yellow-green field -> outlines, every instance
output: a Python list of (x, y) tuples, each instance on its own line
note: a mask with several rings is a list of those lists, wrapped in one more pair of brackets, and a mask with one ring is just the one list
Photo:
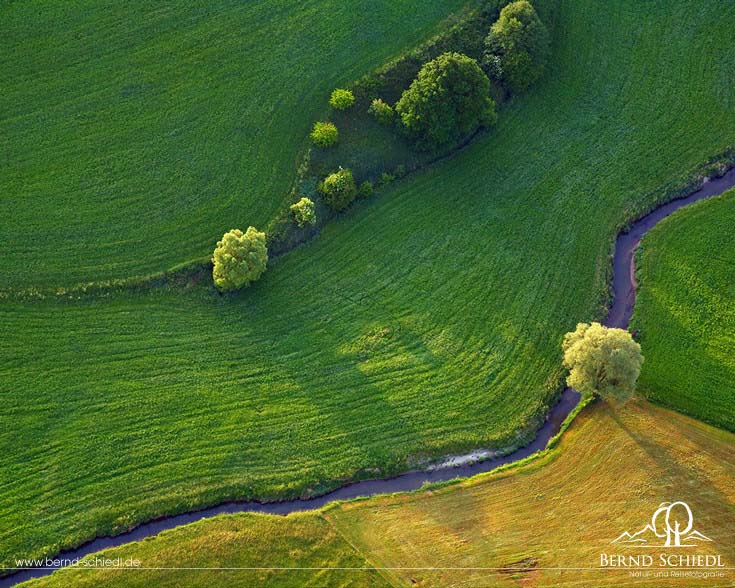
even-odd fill
[[(154, 538), (105, 552), (108, 557), (136, 557), (146, 567), (267, 566), (383, 568), (378, 573), (359, 570), (240, 571), (218, 572), (195, 570), (127, 571), (65, 570), (43, 580), (28, 583), (28, 588), (81, 586), (119, 587), (172, 586), (203, 587), (226, 582), (228, 586), (383, 585), (422, 587), (605, 586), (615, 587), (633, 584), (628, 571), (598, 570), (600, 553), (633, 554), (636, 549), (609, 545), (621, 532), (642, 529), (660, 502), (682, 500), (691, 505), (697, 529), (713, 540), (695, 553), (719, 554), (727, 567), (735, 565), (735, 465), (732, 458), (735, 435), (639, 400), (621, 409), (598, 403), (582, 413), (554, 450), (529, 464), (437, 489), (334, 505), (316, 513), (287, 516), (240, 515), (217, 518), (167, 532)], [(703, 586), (702, 580), (650, 578), (635, 579), (635, 586)], [(706, 587), (733, 586), (732, 571), (728, 577), (707, 579)], [(471, 570), (432, 570), (428, 568), (487, 568)], [(526, 573), (506, 568), (535, 567)], [(538, 568), (593, 568), (559, 570)]]

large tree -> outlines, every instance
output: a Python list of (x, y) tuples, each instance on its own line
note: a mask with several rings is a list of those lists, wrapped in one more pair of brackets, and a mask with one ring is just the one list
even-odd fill
[(492, 124), (496, 120), (495, 104), (489, 96), (490, 81), (474, 59), (458, 53), (445, 53), (423, 65), (417, 77), (403, 94), (395, 106), (403, 125), (409, 136), (420, 150), (433, 151), (452, 144), (482, 125)]
[(639, 344), (633, 340), (629, 332), (616, 328), (608, 328), (596, 322), (590, 324), (584, 323), (578, 324), (576, 330), (565, 335), (562, 347), (564, 352), (564, 364), (570, 371), (567, 381), (568, 385), (584, 395), (592, 395), (624, 401), (631, 397), (635, 390), (635, 386), (643, 360)]
[(525, 90), (538, 79), (543, 72), (549, 53), (549, 37), (547, 29), (538, 16), (533, 6), (526, 0), (519, 0), (509, 4), (502, 9), (498, 20), (493, 24), (485, 42), (486, 46), (485, 62), (490, 64), (497, 57), (500, 62), (500, 77), (511, 92), (518, 93)]
[(238, 229), (234, 229), (224, 234), (223, 238), (218, 242), (212, 258), (213, 264), (213, 278), (216, 286), (222, 291), (235, 290), (248, 285), (259, 278), (265, 270), (268, 258), (265, 234), (250, 226), (245, 233)]

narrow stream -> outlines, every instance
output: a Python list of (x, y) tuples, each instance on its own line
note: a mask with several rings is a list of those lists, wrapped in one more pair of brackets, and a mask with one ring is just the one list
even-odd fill
[[(254, 501), (230, 502), (194, 512), (165, 517), (142, 524), (132, 530), (113, 537), (97, 538), (75, 549), (64, 552), (51, 559), (78, 559), (96, 552), (153, 536), (165, 530), (221, 514), (230, 513), (254, 512), (284, 515), (294, 512), (319, 509), (329, 502), (417, 489), (427, 482), (437, 482), (472, 476), (527, 457), (545, 448), (548, 442), (560, 429), (562, 423), (579, 401), (580, 395), (568, 387), (563, 392), (560, 400), (551, 410), (544, 425), (540, 428), (535, 439), (528, 445), (504, 456), (458, 466), (449, 466), (428, 471), (410, 471), (390, 479), (366, 480), (348, 484), (319, 497), (267, 503)], [(626, 328), (632, 315), (635, 301), (634, 253), (645, 233), (663, 219), (675, 211), (694, 202), (718, 195), (735, 186), (735, 168), (721, 177), (706, 181), (702, 188), (687, 197), (675, 200), (661, 206), (634, 223), (628, 232), (619, 235), (616, 242), (613, 263), (613, 289), (614, 299), (605, 322), (607, 326)], [(6, 588), (26, 580), (48, 575), (61, 566), (19, 570), (0, 579), (0, 588)]]

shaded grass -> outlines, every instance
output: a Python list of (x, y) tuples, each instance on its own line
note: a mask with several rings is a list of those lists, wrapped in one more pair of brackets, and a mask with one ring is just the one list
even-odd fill
[(527, 438), (553, 399), (561, 379), (559, 341), (576, 322), (602, 316), (606, 293), (609, 251), (618, 226), (662, 197), (658, 189), (735, 142), (735, 48), (731, 33), (735, 9), (730, 3), (634, 2), (592, 5), (584, 0), (564, 0), (559, 3), (550, 72), (532, 93), (509, 104), (497, 128), (455, 157), (354, 208), (326, 228), (318, 239), (278, 260), (260, 282), (236, 297), (218, 298), (202, 287), (186, 292), (157, 291), (73, 302), (3, 303), (0, 307), (3, 411), (0, 415), (0, 451), (6, 457), (2, 467), (0, 559), (54, 552), (99, 534), (118, 531), (145, 519), (230, 498), (272, 498), (320, 493), (349, 479), (394, 473), (424, 458), (478, 447), (515, 445)]
[[(644, 402), (635, 402), (621, 410), (599, 403), (582, 412), (556, 448), (541, 459), (502, 472), (482, 475), (451, 486), (331, 505), (319, 512), (279, 517), (263, 515), (232, 515), (174, 529), (150, 539), (104, 552), (108, 557), (139, 558), (145, 566), (168, 566), (285, 565), (292, 565), (304, 547), (310, 549), (317, 529), (319, 541), (307, 561), (309, 566), (323, 561), (324, 554), (345, 553), (350, 544), (357, 552), (338, 560), (346, 565), (392, 568), (380, 572), (392, 586), (615, 586), (628, 585), (659, 586), (669, 581), (654, 577), (630, 579), (627, 570), (600, 571), (592, 569), (522, 571), (517, 568), (597, 568), (600, 553), (627, 554), (631, 549), (609, 545), (622, 531), (643, 528), (661, 501), (684, 500), (692, 507), (696, 528), (714, 540), (696, 550), (697, 554), (718, 553), (728, 568), (735, 564), (735, 549), (729, 540), (735, 531), (735, 466), (730, 459), (735, 436)], [(164, 571), (112, 572), (64, 570), (42, 580), (25, 584), (29, 587), (90, 586), (207, 585), (200, 578), (213, 577), (204, 572)], [(366, 571), (286, 571), (275, 578), (297, 585), (325, 585), (342, 580), (347, 585), (361, 585)], [(254, 578), (253, 572), (243, 571), (226, 575), (229, 586), (281, 585), (267, 577)], [(731, 586), (730, 572), (723, 578), (706, 579), (708, 586)], [(675, 579), (677, 586), (701, 585), (702, 579)], [(396, 568), (499, 568), (494, 570), (420, 569), (394, 569)], [(662, 550), (654, 549), (648, 553), (657, 557)], [(377, 586), (381, 578), (375, 575), (370, 578)]]
[(332, 87), (354, 78), (436, 29), (436, 23), (463, 4), (458, 0), (431, 4), (411, 0), (370, 2), (325, 0), (296, 3), (286, 1), (144, 2), (30, 1), (0, 5), (0, 86), (0, 163), (0, 242), (4, 243), (0, 279), (2, 287), (57, 286), (155, 273), (210, 254), (218, 238), (231, 227), (264, 226), (284, 202), (312, 119), (321, 111)]
[(633, 323), (641, 332), (641, 342), (646, 359), (638, 388), (651, 399), (731, 431), (735, 430), (735, 289), (735, 237), (732, 230), (735, 225), (735, 190), (724, 195), (688, 208), (668, 218), (646, 236), (638, 260), (639, 291)]

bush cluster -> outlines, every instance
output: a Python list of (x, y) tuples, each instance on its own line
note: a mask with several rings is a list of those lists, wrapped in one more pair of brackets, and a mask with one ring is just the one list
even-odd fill
[(364, 181), (360, 186), (358, 192), (358, 197), (362, 198), (366, 198), (370, 197), (373, 193), (374, 189), (372, 182), (368, 181)]
[(357, 189), (352, 172), (348, 169), (340, 168), (339, 170), (327, 176), (319, 186), (319, 190), (322, 194), (326, 203), (332, 210), (339, 211), (343, 210), (354, 200), (357, 195)]
[(268, 257), (265, 234), (250, 226), (245, 233), (238, 229), (234, 229), (224, 234), (223, 238), (218, 242), (213, 255), (213, 277), (215, 285), (222, 291), (236, 290), (246, 286), (260, 277), (266, 268)]
[(480, 126), (490, 125), (496, 120), (495, 103), (489, 96), (490, 88), (489, 79), (474, 59), (458, 53), (445, 53), (424, 65), (411, 85), (403, 94), (395, 108), (408, 135), (420, 150), (435, 151), (453, 144)]
[(319, 147), (326, 148), (335, 145), (338, 140), (338, 131), (336, 126), (330, 122), (316, 122), (310, 135), (313, 144)]
[(306, 197), (302, 197), (298, 202), (290, 206), (290, 210), (297, 225), (301, 228), (308, 224), (314, 225), (316, 222), (315, 204), (312, 200)]
[(337, 110), (345, 110), (351, 107), (355, 101), (352, 91), (345, 89), (335, 89), (332, 93), (329, 102), (330, 105)]

